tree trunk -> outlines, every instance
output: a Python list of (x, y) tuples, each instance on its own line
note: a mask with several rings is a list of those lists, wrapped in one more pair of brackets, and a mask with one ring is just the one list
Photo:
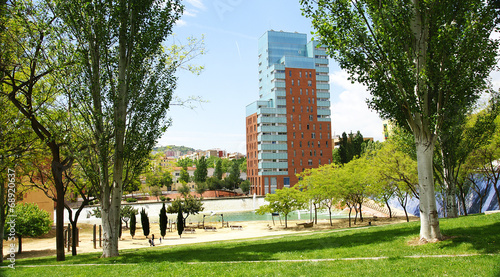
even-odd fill
[(22, 236), (20, 235), (18, 235), (18, 241), (19, 239), (18, 246), (18, 253), (16, 254), (21, 254), (22, 252)]
[[(455, 180), (452, 168), (450, 168), (449, 162), (445, 162), (446, 157), (442, 156), (443, 164), (443, 180), (445, 187), (446, 194), (445, 198), (446, 208), (446, 218), (458, 218), (458, 210), (456, 196), (456, 180)], [(442, 155), (446, 155), (443, 152)]]
[(59, 154), (59, 147), (55, 146), (58, 150), (53, 150), (51, 146), (53, 158), (51, 167), (55, 185), (56, 189), (56, 247), (57, 261), (65, 261), (64, 236), (64, 208), (65, 210), (64, 201), (64, 194), (65, 196), (64, 185), (62, 179), (62, 174), (63, 170), (62, 166), (59, 162), (60, 159)]
[(391, 208), (389, 204), (387, 199), (385, 199), (385, 203), (389, 211), (389, 215), (391, 219), (392, 217), (392, 213)]
[(415, 136), (416, 142), (417, 158), (419, 185), (420, 207), (420, 216), (421, 222), (420, 235), (420, 239), (430, 241), (430, 240), (441, 239), (441, 235), (436, 204), (433, 175), (433, 162), (434, 140), (424, 135)]

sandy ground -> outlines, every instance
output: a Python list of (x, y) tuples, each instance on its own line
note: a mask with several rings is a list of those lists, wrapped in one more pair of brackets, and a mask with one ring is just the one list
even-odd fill
[[(229, 222), (229, 226), (239, 225), (242, 229), (226, 227), (222, 228), (220, 223), (210, 225), (216, 227), (216, 231), (206, 231), (202, 229), (196, 229), (194, 233), (184, 233), (180, 239), (175, 229), (167, 233), (161, 244), (159, 240), (160, 234), (158, 223), (151, 223), (151, 233), (148, 237), (151, 238), (151, 234), (155, 235), (155, 241), (156, 247), (207, 242), (262, 237), (289, 234), (294, 234), (322, 230), (349, 228), (349, 224), (348, 219), (333, 219), (333, 226), (330, 226), (329, 220), (318, 220), (318, 224), (309, 228), (305, 228), (296, 224), (307, 222), (304, 220), (288, 220), (288, 228), (285, 229), (284, 220), (281, 225), (279, 220), (275, 220), (275, 224), (271, 221), (259, 221)], [(22, 245), (22, 254), (16, 254), (17, 259), (42, 256), (55, 255), (55, 231), (53, 230), (48, 234), (41, 238), (23, 238)], [(128, 229), (123, 229), (123, 235), (119, 243), (119, 250), (128, 249), (150, 247), (148, 240), (143, 234), (142, 230), (138, 224), (135, 237), (131, 237)], [(94, 249), (92, 240), (93, 234), (93, 229), (92, 225), (86, 224), (79, 224), (80, 233), (78, 253), (97, 252), (102, 251), (97, 241), (97, 249)], [(356, 225), (351, 226), (356, 227), (368, 226), (370, 221), (372, 226), (396, 223), (405, 222), (406, 218), (402, 217), (390, 218), (381, 216), (371, 217), (375, 214), (365, 213), (363, 222), (357, 221)], [(6, 242), (4, 242), (4, 254), (9, 250)], [(71, 251), (67, 251), (65, 255), (71, 255)], [(419, 220), (414, 217), (409, 220)]]

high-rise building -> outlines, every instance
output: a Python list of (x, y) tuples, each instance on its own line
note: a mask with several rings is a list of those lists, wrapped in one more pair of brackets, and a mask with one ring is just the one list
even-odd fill
[(259, 99), (246, 107), (247, 161), (247, 178), (251, 183), (251, 192), (260, 195), (273, 192), (277, 189), (294, 186), (298, 181), (296, 174), (307, 168), (313, 168), (325, 164), (331, 163), (332, 155), (330, 107), (329, 76), (328, 58), (324, 47), (318, 47), (317, 41), (308, 41), (306, 34), (272, 31), (266, 32), (259, 40), (258, 52), (259, 74)]

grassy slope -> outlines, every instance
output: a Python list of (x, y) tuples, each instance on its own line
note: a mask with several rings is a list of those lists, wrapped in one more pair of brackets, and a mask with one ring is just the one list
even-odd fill
[[(29, 265), (96, 264), (88, 266), (44, 267), (26, 268), (21, 266), (14, 269), (4, 268), (0, 269), (0, 276), (102, 276), (138, 275), (149, 276), (153, 275), (170, 276), (220, 276), (224, 275), (235, 276), (350, 276), (354, 275), (369, 276), (393, 275), (398, 276), (410, 275), (415, 276), (500, 276), (500, 218), (500, 214), (461, 217), (457, 219), (440, 219), (442, 233), (451, 238), (438, 243), (422, 245), (413, 245), (409, 242), (417, 240), (419, 232), (419, 222), (361, 229), (355, 229), (339, 232), (320, 232), (304, 235), (281, 236), (272, 238), (210, 243), (169, 247), (161, 247), (121, 251), (121, 256), (108, 259), (100, 259), (98, 254), (83, 254), (75, 257), (67, 256), (67, 261), (58, 263), (51, 257), (21, 260), (16, 261), (16, 266)], [(471, 254), (478, 256), (408, 258), (408, 256), (443, 255), (462, 255)], [(387, 257), (380, 260), (345, 260), (345, 258), (361, 258), (363, 257)], [(311, 259), (342, 259), (325, 261), (307, 261)], [(234, 261), (238, 263), (219, 263)]]

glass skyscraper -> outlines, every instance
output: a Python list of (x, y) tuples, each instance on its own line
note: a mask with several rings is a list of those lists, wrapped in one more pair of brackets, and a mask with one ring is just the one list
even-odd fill
[(307, 168), (313, 168), (323, 164), (331, 163), (332, 155), (330, 108), (329, 75), (328, 59), (324, 48), (318, 46), (316, 41), (308, 41), (306, 34), (294, 33), (279, 31), (267, 31), (259, 40), (258, 58), (259, 68), (259, 99), (246, 107), (247, 163), (247, 178), (251, 183), (251, 192), (260, 195), (271, 193), (278, 189), (295, 185), (298, 181), (296, 174), (301, 172)]

